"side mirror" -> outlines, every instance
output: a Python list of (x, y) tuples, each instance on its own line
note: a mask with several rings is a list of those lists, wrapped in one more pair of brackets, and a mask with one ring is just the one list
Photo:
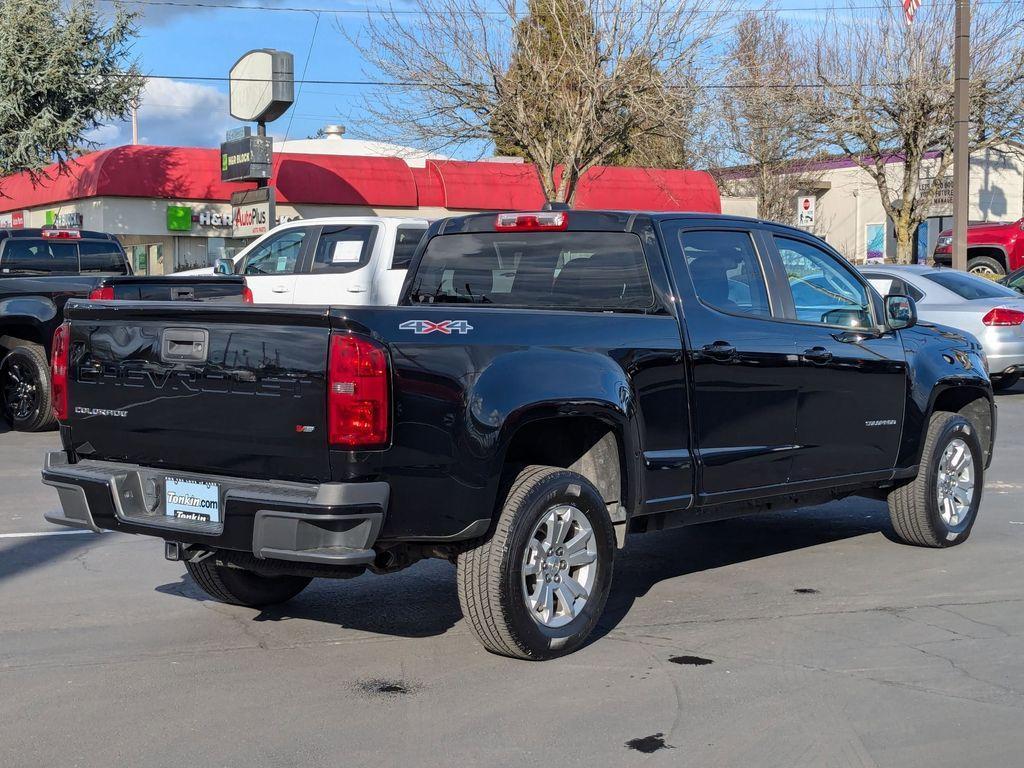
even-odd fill
[(894, 294), (885, 296), (885, 305), (886, 319), (890, 328), (894, 330), (909, 328), (917, 324), (917, 313), (915, 301), (910, 296)]
[(234, 274), (234, 262), (228, 258), (217, 258), (214, 264), (214, 273), (218, 275), (230, 275)]

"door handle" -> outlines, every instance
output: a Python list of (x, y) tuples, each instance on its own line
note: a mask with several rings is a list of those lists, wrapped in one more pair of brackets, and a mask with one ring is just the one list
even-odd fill
[(288, 286), (284, 285), (277, 285), (272, 288), (272, 292), (277, 293), (285, 293), (289, 292)]
[(701, 348), (701, 352), (706, 356), (713, 359), (725, 361), (735, 358), (737, 351), (735, 347), (725, 341), (715, 341), (714, 343), (706, 345)]
[(366, 292), (366, 287), (362, 285), (352, 285), (347, 288), (348, 292), (357, 293)]
[(808, 361), (815, 364), (824, 364), (828, 362), (832, 359), (833, 355), (827, 348), (818, 346), (803, 351), (803, 357)]

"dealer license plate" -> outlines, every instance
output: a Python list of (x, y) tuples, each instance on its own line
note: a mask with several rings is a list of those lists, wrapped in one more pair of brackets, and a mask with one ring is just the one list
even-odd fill
[(165, 514), (178, 520), (194, 522), (215, 523), (221, 522), (219, 484), (169, 477), (165, 480)]

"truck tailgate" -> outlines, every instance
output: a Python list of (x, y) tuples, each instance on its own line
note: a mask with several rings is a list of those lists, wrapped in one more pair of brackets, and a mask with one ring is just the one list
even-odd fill
[(155, 301), (213, 301), (239, 304), (243, 302), (243, 291), (246, 285), (245, 280), (242, 276), (191, 276), (170, 275), (166, 276), (128, 276), (107, 278), (100, 284), (112, 288), (115, 300)]
[(326, 374), (330, 321), (325, 309), (170, 302), (72, 302), (65, 313), (71, 324), (68, 418), (66, 424), (72, 448), (83, 458), (128, 461), (148, 466), (287, 480), (324, 481), (331, 477), (326, 429)]

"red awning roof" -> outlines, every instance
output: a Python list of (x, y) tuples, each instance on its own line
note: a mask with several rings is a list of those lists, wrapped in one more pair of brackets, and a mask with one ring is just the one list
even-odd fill
[[(275, 155), (275, 180), (279, 202), (289, 204), (354, 205), (394, 208), (442, 207), (454, 210), (516, 210), (539, 208), (545, 200), (536, 174), (531, 165), (493, 162), (428, 161), (426, 168), (410, 168), (401, 158), (302, 154)], [(233, 191), (251, 188), (251, 184), (221, 182), (218, 149), (142, 146), (122, 146), (85, 155), (73, 163), (68, 174), (58, 175), (34, 187), (26, 173), (0, 179), (0, 212), (46, 206), (91, 197), (128, 197), (207, 201), (228, 201)], [(574, 207), (589, 209), (674, 210), (718, 213), (721, 209), (717, 187), (709, 174), (691, 171), (610, 167), (591, 169), (580, 181)]]

